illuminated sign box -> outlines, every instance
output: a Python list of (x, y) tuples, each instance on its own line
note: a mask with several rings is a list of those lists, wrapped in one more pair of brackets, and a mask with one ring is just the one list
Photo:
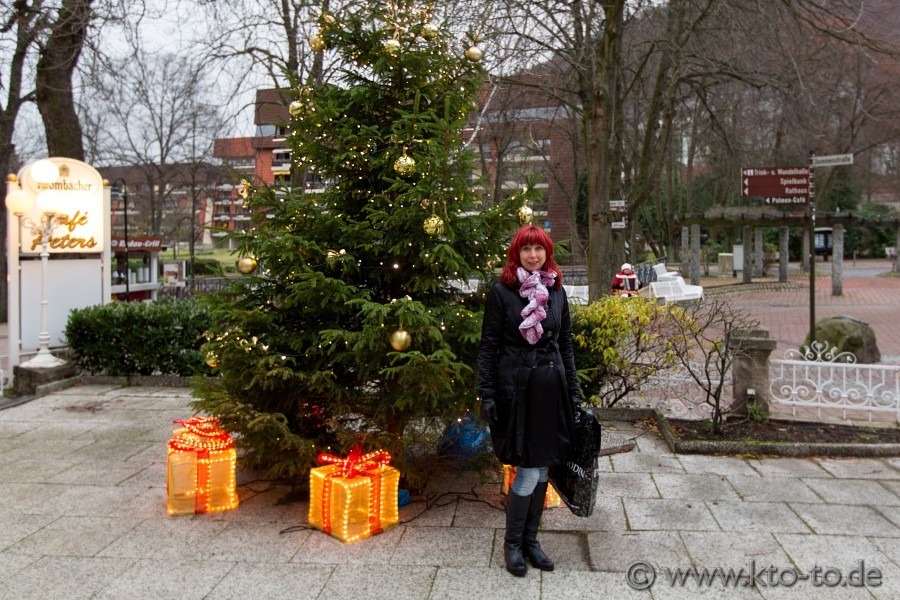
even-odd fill
[[(103, 212), (103, 182), (98, 172), (88, 165), (77, 160), (65, 158), (49, 158), (59, 169), (59, 177), (52, 184), (39, 183), (33, 178), (30, 167), (24, 170), (20, 179), (21, 188), (36, 197), (40, 194), (49, 192), (60, 195), (60, 204), (65, 205), (66, 222), (54, 229), (50, 237), (48, 251), (52, 253), (101, 253), (104, 249), (104, 222), (106, 217)], [(21, 228), (21, 254), (39, 254), (41, 250), (41, 238), (32, 234), (30, 229)], [(42, 211), (36, 205), (26, 216), (36, 223), (41, 222)]]

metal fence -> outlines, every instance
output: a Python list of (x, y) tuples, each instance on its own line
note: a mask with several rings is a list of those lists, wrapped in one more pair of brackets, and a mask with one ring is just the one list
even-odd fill
[(836, 353), (825, 344), (815, 341), (810, 349), (786, 351), (785, 360), (769, 360), (770, 372), (769, 405), (773, 416), (788, 416), (792, 418), (825, 422), (838, 421), (892, 422), (900, 424), (900, 365), (884, 365), (858, 364), (853, 353)]

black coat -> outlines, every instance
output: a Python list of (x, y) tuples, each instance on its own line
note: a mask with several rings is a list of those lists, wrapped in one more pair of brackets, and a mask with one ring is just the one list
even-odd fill
[(517, 291), (499, 282), (489, 292), (486, 301), (478, 363), (479, 384), (478, 389), (481, 398), (492, 398), (496, 402), (498, 418), (490, 427), (494, 451), (500, 461), (514, 466), (537, 467), (560, 463), (567, 458), (574, 428), (573, 405), (580, 401), (580, 390), (575, 367), (567, 297), (562, 287), (550, 290), (546, 317), (542, 323), (545, 332), (536, 345), (529, 344), (518, 329), (523, 320), (521, 312), (528, 302)]

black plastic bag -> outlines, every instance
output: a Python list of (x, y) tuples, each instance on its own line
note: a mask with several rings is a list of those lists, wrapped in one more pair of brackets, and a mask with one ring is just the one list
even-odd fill
[(550, 481), (572, 513), (581, 517), (588, 517), (592, 514), (599, 484), (599, 467), (597, 461), (598, 454), (601, 449), (601, 425), (590, 411), (581, 410), (581, 416), (576, 425), (576, 433), (570, 459), (567, 463), (551, 466), (549, 470)]

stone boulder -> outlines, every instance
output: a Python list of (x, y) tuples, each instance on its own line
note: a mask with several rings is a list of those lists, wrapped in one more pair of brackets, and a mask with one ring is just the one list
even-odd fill
[[(847, 315), (839, 315), (820, 320), (816, 325), (816, 340), (820, 343), (827, 343), (829, 351), (834, 348), (834, 353), (847, 352), (855, 355), (857, 364), (871, 364), (880, 362), (881, 355), (876, 343), (875, 332), (869, 324), (863, 321)], [(804, 340), (803, 346), (809, 346), (809, 337)]]

